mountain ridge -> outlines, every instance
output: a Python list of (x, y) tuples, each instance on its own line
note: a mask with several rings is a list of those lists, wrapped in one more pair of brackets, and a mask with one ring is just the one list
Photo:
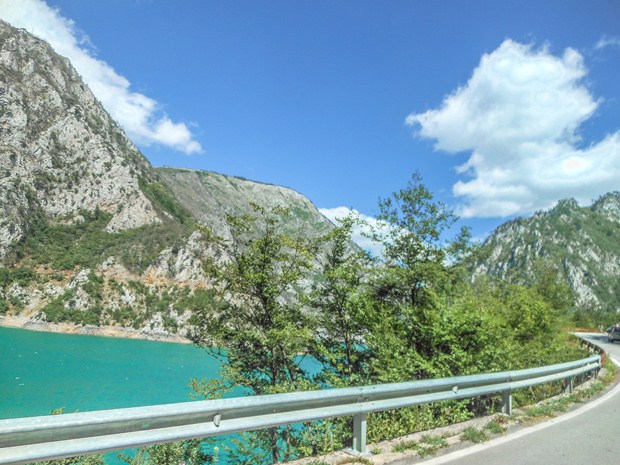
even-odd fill
[(288, 188), (249, 181), (205, 171), (153, 167), (101, 105), (66, 58), (60, 56), (45, 42), (0, 20), (0, 317), (22, 326), (49, 327), (56, 325), (90, 332), (96, 327), (126, 329), (150, 338), (168, 337), (172, 334), (184, 334), (186, 322), (196, 306), (213, 306), (212, 279), (204, 272), (204, 261), (209, 258), (209, 245), (197, 227), (198, 223), (211, 227), (217, 235), (227, 236), (225, 216), (250, 213), (250, 201), (269, 207), (278, 203), (292, 208), (291, 222), (286, 226), (291, 234), (315, 237), (334, 227), (307, 198)]
[(615, 312), (620, 309), (620, 245), (615, 238), (620, 237), (620, 192), (614, 191), (603, 195), (588, 206), (582, 207), (572, 198), (560, 200), (552, 209), (537, 212), (529, 218), (516, 218), (497, 227), (481, 246), (481, 253), (473, 267), (473, 279), (483, 275), (489, 275), (509, 281), (520, 279), (532, 282), (535, 278), (534, 267), (536, 260), (545, 260), (555, 266), (563, 279), (575, 293), (577, 307), (583, 310), (601, 310), (607, 312)]

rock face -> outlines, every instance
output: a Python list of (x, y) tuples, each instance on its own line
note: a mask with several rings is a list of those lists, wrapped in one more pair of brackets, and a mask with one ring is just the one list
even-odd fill
[(574, 199), (562, 200), (551, 210), (537, 213), (531, 218), (514, 220), (499, 226), (483, 244), (481, 257), (475, 265), (473, 273), (474, 277), (487, 274), (494, 275), (507, 280), (526, 277), (534, 279), (534, 264), (537, 259), (545, 259), (559, 266), (564, 278), (576, 294), (578, 307), (616, 311), (620, 310), (620, 192), (612, 192), (601, 197), (589, 207), (579, 207)]
[(328, 231), (333, 227), (332, 223), (322, 215), (308, 199), (295, 191), (284, 187), (250, 181), (242, 178), (227, 176), (212, 172), (163, 167), (156, 169), (162, 180), (172, 191), (181, 204), (197, 219), (202, 223), (208, 225), (219, 235), (225, 237), (229, 236), (228, 228), (225, 221), (225, 214), (238, 214), (249, 211), (248, 207), (252, 202), (267, 208), (282, 205), (290, 209), (291, 216), (287, 225), (288, 233), (297, 234), (305, 231), (309, 237), (315, 237)]
[(81, 219), (81, 211), (104, 210), (112, 215), (106, 227), (108, 231), (116, 231), (159, 222), (158, 214), (139, 187), (138, 177), (148, 175), (148, 163), (119, 127), (108, 115), (67, 60), (59, 56), (44, 42), (21, 30), (17, 30), (0, 20), (0, 257), (4, 256), (10, 243), (23, 237), (33, 213), (38, 212), (52, 219), (71, 223)]
[(293, 217), (287, 225), (288, 233), (314, 238), (333, 227), (305, 197), (289, 189), (208, 172), (166, 168), (154, 169), (102, 107), (68, 61), (54, 52), (47, 43), (0, 21), (0, 319), (30, 325), (116, 326), (135, 330), (146, 336), (157, 338), (173, 333), (184, 334), (185, 325), (194, 308), (213, 305), (213, 294), (203, 264), (211, 249), (195, 226), (201, 223), (210, 227), (219, 235), (228, 236), (225, 215), (250, 213), (250, 201), (267, 208), (279, 204), (290, 208)]

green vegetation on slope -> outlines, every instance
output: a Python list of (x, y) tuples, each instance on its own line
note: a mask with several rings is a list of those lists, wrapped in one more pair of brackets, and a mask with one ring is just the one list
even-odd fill
[(94, 268), (106, 258), (113, 256), (131, 271), (142, 272), (155, 260), (162, 250), (168, 247), (180, 246), (189, 235), (189, 230), (172, 221), (166, 222), (160, 225), (150, 225), (114, 233), (107, 232), (105, 229), (112, 215), (98, 209), (93, 212), (82, 211), (83, 221), (71, 224), (54, 224), (42, 217), (33, 223), (30, 234), (12, 248), (12, 261), (27, 266), (49, 265), (53, 270), (69, 270), (77, 268)]

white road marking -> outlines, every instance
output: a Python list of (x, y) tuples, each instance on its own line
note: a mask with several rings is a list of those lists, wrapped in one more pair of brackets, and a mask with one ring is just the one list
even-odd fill
[[(556, 418), (553, 418), (510, 434), (494, 439), (490, 441), (472, 446), (465, 449), (456, 451), (427, 461), (421, 462), (425, 465), (438, 465), (448, 463), (459, 459), (482, 451), (520, 438), (573, 418), (578, 416), (592, 409), (605, 402), (615, 395), (620, 394), (620, 382), (616, 386), (603, 396), (573, 411)], [(610, 356), (611, 360), (616, 366), (620, 367), (620, 363), (615, 358)]]

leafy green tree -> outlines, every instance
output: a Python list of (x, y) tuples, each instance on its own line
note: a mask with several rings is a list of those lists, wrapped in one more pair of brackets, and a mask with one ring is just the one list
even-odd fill
[(444, 204), (434, 199), (432, 194), (422, 182), (420, 174), (415, 172), (406, 188), (394, 193), (389, 198), (380, 200), (378, 219), (383, 223), (383, 227), (374, 229), (370, 238), (381, 243), (384, 249), (382, 260), (376, 268), (371, 283), (374, 299), (372, 315), (367, 318), (368, 332), (367, 344), (373, 355), (371, 365), (376, 379), (382, 382), (399, 381), (450, 375), (449, 365), (437, 361), (448, 359), (443, 355), (452, 351), (441, 342), (451, 324), (446, 318), (447, 310), (463, 282), (459, 266), (471, 250), (468, 230), (464, 229), (451, 241), (445, 241), (444, 236), (456, 221), (456, 215)]
[(308, 299), (309, 306), (314, 309), (319, 330), (316, 335), (316, 342), (313, 354), (323, 367), (322, 381), (332, 386), (358, 384), (365, 380), (365, 357), (367, 353), (365, 342), (367, 327), (365, 321), (370, 310), (370, 303), (366, 294), (366, 285), (371, 263), (367, 254), (353, 245), (351, 239), (351, 233), (355, 220), (350, 217), (341, 220), (341, 225), (335, 228), (324, 238), (325, 248), (319, 259), (320, 265), (320, 277), (316, 280)]
[[(192, 319), (191, 339), (223, 363), (222, 377), (229, 386), (240, 386), (246, 388), (248, 394), (263, 394), (306, 389), (310, 387), (307, 376), (300, 364), (314, 342), (315, 324), (294, 294), (312, 266), (313, 246), (308, 240), (292, 237), (282, 232), (284, 220), (291, 213), (283, 207), (267, 209), (252, 203), (253, 215), (228, 216), (227, 221), (231, 237), (227, 239), (212, 237), (224, 255), (209, 265), (209, 272), (215, 279), (220, 305), (215, 313), (210, 309), (201, 309), (195, 312)], [(291, 428), (273, 428), (266, 433), (258, 432), (253, 435), (263, 446), (266, 442), (273, 462), (277, 462), (281, 455), (279, 446), (290, 444)]]
[(390, 304), (408, 304), (415, 307), (425, 305), (434, 292), (434, 287), (446, 280), (448, 251), (452, 251), (455, 260), (459, 258), (460, 251), (466, 248), (467, 231), (463, 230), (451, 248), (447, 249), (441, 235), (454, 224), (457, 218), (445, 204), (434, 199), (432, 194), (422, 182), (421, 175), (415, 171), (406, 188), (396, 192), (390, 197), (380, 200), (378, 220), (386, 226), (374, 229), (370, 237), (384, 246), (383, 265), (380, 269), (376, 281), (376, 294), (379, 299)]

